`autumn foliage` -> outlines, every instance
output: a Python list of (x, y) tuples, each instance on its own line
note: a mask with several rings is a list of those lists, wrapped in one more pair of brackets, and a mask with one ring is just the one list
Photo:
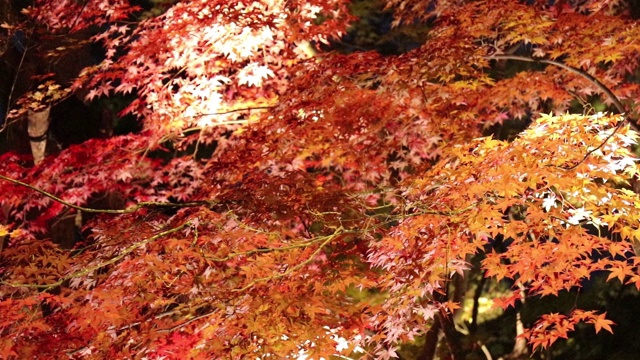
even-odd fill
[[(29, 156), (9, 152), (0, 156), (0, 234), (5, 238), (0, 255), (0, 358), (119, 358), (178, 359), (322, 357), (340, 353), (347, 356), (359, 345), (367, 358), (394, 358), (399, 345), (425, 334), (437, 320), (444, 330), (451, 357), (460, 356), (449, 325), (459, 304), (451, 293), (453, 278), (467, 275), (477, 258), (484, 278), (509, 283), (513, 292), (494, 301), (502, 307), (579, 288), (596, 273), (605, 272), (610, 280), (640, 286), (640, 257), (637, 252), (640, 199), (631, 186), (639, 171), (634, 154), (640, 44), (640, 28), (623, 1), (433, 1), (388, 0), (385, 6), (395, 14), (394, 26), (424, 22), (431, 26), (425, 44), (402, 55), (382, 56), (372, 51), (343, 54), (304, 51), (305, 46), (317, 47), (343, 35), (354, 20), (346, 0), (244, 2), (201, 0), (168, 2), (162, 15), (139, 17), (139, 11), (124, 0), (36, 0), (22, 23), (47, 36), (65, 36), (91, 28), (106, 54), (99, 64), (85, 69), (65, 91), (86, 94), (86, 101), (135, 94), (123, 113), (136, 115), (143, 127), (139, 132), (83, 142), (53, 154), (34, 167)], [(550, 346), (559, 338), (567, 339), (579, 324), (592, 324), (596, 332), (615, 331), (614, 323), (599, 309), (575, 309), (543, 315), (520, 335), (536, 351)], [(81, 219), (79, 242), (56, 244), (53, 228), (64, 218)], [(517, 119), (529, 125), (513, 139), (493, 138), (488, 130)], [(578, 105), (598, 96), (610, 112), (597, 113)], [(22, 115), (20, 104), (39, 100), (31, 94), (12, 111), (13, 119)], [(97, 200), (115, 197), (117, 202), (95, 210)], [(346, 339), (350, 347), (337, 349), (337, 338)], [(211, 156), (201, 156), (202, 149), (213, 149)]]

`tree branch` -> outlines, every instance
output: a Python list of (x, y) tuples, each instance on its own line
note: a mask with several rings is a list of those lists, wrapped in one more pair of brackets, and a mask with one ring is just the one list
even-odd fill
[(582, 70), (565, 64), (557, 60), (539, 59), (525, 56), (502, 54), (497, 54), (495, 55), (487, 56), (486, 59), (491, 60), (512, 60), (552, 65), (566, 70), (584, 78), (600, 89), (612, 102), (621, 115), (627, 112), (624, 106), (615, 94), (605, 85), (593, 76)]
[[(193, 118), (198, 118), (208, 116), (216, 116), (229, 114), (237, 112), (257, 110), (264, 110), (274, 108), (274, 105), (267, 105), (265, 106), (261, 106), (241, 108), (234, 109), (220, 112), (210, 113), (204, 113), (198, 114), (193, 116)], [(232, 124), (243, 124), (247, 122), (245, 120), (244, 122), (238, 121), (234, 122), (230, 121), (228, 122), (221, 123), (221, 125)]]
[(216, 202), (211, 200), (207, 200), (182, 203), (158, 202), (141, 202), (127, 208), (119, 210), (117, 209), (98, 209), (88, 208), (72, 204), (48, 192), (24, 182), (1, 175), (0, 176), (0, 180), (4, 180), (8, 182), (28, 188), (66, 206), (76, 210), (91, 213), (123, 214), (133, 213), (142, 208), (149, 207), (193, 207), (206, 205), (207, 206), (211, 206), (216, 204)]
[[(595, 77), (580, 69), (567, 65), (560, 61), (545, 59), (540, 59), (524, 56), (505, 54), (497, 54), (484, 57), (489, 60), (512, 60), (552, 65), (566, 70), (584, 78), (593, 84), (605, 94), (612, 102), (620, 114), (624, 115), (626, 111), (625, 107), (616, 95), (605, 85)], [(598, 150), (607, 143), (610, 138), (619, 130), (624, 122), (620, 122), (615, 128), (613, 132), (597, 147), (587, 152), (583, 159), (576, 164), (569, 167), (558, 167), (566, 170), (572, 170), (582, 163), (594, 152)], [(628, 122), (633, 130), (640, 131), (636, 123), (626, 116), (622, 117)]]
[(259, 278), (253, 280), (245, 286), (241, 288), (232, 290), (232, 292), (243, 292), (254, 286), (259, 283), (267, 281), (274, 280), (285, 277), (290, 274), (307, 265), (316, 257), (323, 248), (340, 235), (345, 234), (344, 229), (340, 226), (334, 233), (324, 237), (320, 237), (314, 240), (324, 240), (316, 250), (305, 260), (283, 272), (275, 275)]
[(82, 276), (106, 266), (114, 263), (123, 258), (134, 250), (160, 238), (179, 231), (192, 225), (189, 221), (181, 225), (159, 233), (144, 240), (134, 243), (125, 249), (119, 254), (108, 260), (81, 270), (72, 273), (61, 278), (56, 282), (48, 284), (11, 283), (0, 280), (0, 284), (15, 287), (23, 287), (47, 290), (62, 285), (65, 281)]

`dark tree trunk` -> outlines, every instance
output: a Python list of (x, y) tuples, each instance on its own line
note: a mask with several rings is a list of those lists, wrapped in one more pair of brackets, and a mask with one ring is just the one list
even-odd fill
[(438, 343), (440, 331), (441, 327), (439, 317), (436, 317), (433, 324), (429, 330), (426, 334), (425, 339), (425, 343), (421, 353), (417, 359), (420, 360), (432, 360), (434, 359)]
[(442, 329), (452, 360), (463, 360), (465, 357), (462, 348), (459, 334), (455, 327), (452, 314), (440, 311), (438, 314), (438, 318), (440, 321)]

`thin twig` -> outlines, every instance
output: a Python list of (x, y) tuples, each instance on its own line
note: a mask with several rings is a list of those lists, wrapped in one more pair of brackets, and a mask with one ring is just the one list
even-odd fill
[(2, 127), (0, 127), (0, 132), (4, 131), (8, 125), (8, 117), (10, 113), (12, 96), (15, 90), (15, 86), (16, 86), (20, 70), (21, 69), (25, 59), (28, 47), (28, 37), (25, 41), (25, 45), (23, 46), (23, 50), (21, 58), (17, 68), (15, 74), (10, 91), (8, 95), (6, 112), (4, 117), (4, 121)]
[(181, 225), (159, 233), (146, 239), (135, 243), (124, 249), (121, 253), (116, 256), (98, 264), (89, 267), (79, 271), (74, 272), (61, 278), (56, 282), (49, 284), (45, 284), (13, 283), (2, 281), (0, 281), (0, 284), (15, 287), (23, 287), (47, 290), (62, 285), (65, 281), (83, 276), (101, 268), (112, 264), (120, 260), (130, 253), (139, 248), (162, 237), (169, 235), (191, 226), (191, 222), (186, 222)]
[(625, 107), (614, 93), (605, 85), (593, 76), (582, 70), (565, 64), (562, 62), (555, 60), (532, 58), (533, 57), (503, 54), (497, 54), (495, 55), (487, 56), (486, 59), (491, 60), (512, 60), (553, 65), (559, 67), (584, 78), (599, 88), (612, 102), (618, 111), (622, 114), (626, 113)]
[(208, 116), (214, 116), (230, 114), (232, 113), (244, 111), (258, 110), (262, 110), (274, 108), (274, 106), (258, 106), (256, 107), (251, 107), (235, 109), (226, 111), (211, 113), (204, 113), (198, 114), (193, 116), (193, 118), (196, 118)]
[(326, 240), (304, 261), (290, 268), (282, 273), (271, 276), (264, 277), (253, 280), (248, 284), (241, 288), (232, 290), (232, 292), (243, 292), (254, 286), (258, 283), (273, 280), (279, 279), (285, 277), (290, 274), (307, 265), (318, 255), (321, 250), (339, 235), (344, 234), (342, 226), (333, 233), (332, 235), (326, 236)]
[(206, 205), (207, 206), (211, 206), (216, 204), (216, 202), (211, 200), (207, 200), (182, 203), (158, 202), (141, 202), (129, 207), (125, 209), (98, 209), (88, 208), (72, 204), (48, 192), (24, 182), (1, 175), (0, 176), (0, 180), (4, 180), (30, 189), (43, 195), (61, 204), (76, 210), (91, 213), (122, 214), (126, 214), (133, 213), (142, 208), (149, 207), (193, 207)]
[(592, 154), (600, 149), (615, 135), (625, 122), (624, 121), (620, 121), (616, 126), (613, 132), (606, 137), (597, 147), (588, 151), (587, 152), (582, 159), (575, 164), (571, 166), (566, 167), (560, 166), (555, 166), (564, 170), (572, 170), (576, 168), (585, 161)]
[[(595, 77), (580, 69), (567, 65), (560, 61), (541, 58), (535, 58), (524, 56), (505, 54), (497, 54), (484, 57), (489, 60), (512, 60), (544, 64), (556, 66), (586, 79), (597, 87), (609, 98), (620, 114), (625, 114), (626, 110), (624, 106), (617, 96), (605, 85)], [(568, 171), (574, 169), (585, 161), (592, 154), (600, 149), (615, 135), (625, 122), (621, 120), (616, 126), (613, 132), (603, 140), (601, 144), (595, 148), (588, 151), (582, 159), (577, 163), (569, 167), (559, 166), (554, 166)], [(630, 125), (633, 130), (639, 131), (638, 126), (627, 117), (623, 117)]]

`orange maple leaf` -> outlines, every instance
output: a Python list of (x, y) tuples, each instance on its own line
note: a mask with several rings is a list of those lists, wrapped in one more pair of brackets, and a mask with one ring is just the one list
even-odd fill
[(611, 327), (611, 325), (616, 325), (613, 321), (606, 319), (606, 312), (603, 313), (595, 316), (594, 319), (588, 322), (594, 324), (596, 334), (600, 332), (600, 330), (604, 329), (611, 333), (613, 333), (613, 331)]

